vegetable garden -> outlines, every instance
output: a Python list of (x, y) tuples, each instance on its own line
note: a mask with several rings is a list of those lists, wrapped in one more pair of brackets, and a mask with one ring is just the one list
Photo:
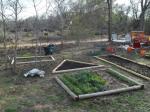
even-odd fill
[(150, 75), (148, 71), (150, 71), (150, 67), (146, 65), (138, 63), (134, 61), (132, 61), (128, 59), (118, 56), (114, 55), (110, 55), (106, 56), (102, 56), (102, 58), (106, 60), (114, 63), (121, 66), (126, 68), (127, 69), (134, 71), (140, 74), (150, 78)]
[(142, 89), (144, 88), (144, 85), (129, 78), (112, 69), (108, 69), (105, 71), (96, 71), (98, 72), (90, 71), (84, 71), (69, 73), (64, 73), (64, 74), (60, 76), (55, 78), (57, 82), (74, 100), (78, 100), (90, 98), (99, 96), (103, 96), (115, 94), (125, 92)]

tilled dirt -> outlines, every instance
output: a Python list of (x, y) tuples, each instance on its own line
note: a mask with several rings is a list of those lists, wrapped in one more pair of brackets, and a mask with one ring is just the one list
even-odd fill
[(61, 65), (63, 66), (60, 66), (57, 70), (57, 71), (62, 70), (75, 69), (80, 68), (89, 67), (98, 66), (96, 65), (88, 64), (76, 62), (67, 60), (68, 61), (66, 61)]
[(124, 67), (128, 69), (132, 70), (145, 76), (150, 77), (150, 67), (148, 66), (143, 65), (136, 63), (133, 62), (119, 57), (117, 57), (113, 55), (109, 55), (107, 56), (103, 56), (102, 58), (107, 60), (116, 64)]
[(124, 88), (130, 86), (128, 84), (123, 82), (120, 80), (112, 76), (111, 75), (111, 74), (106, 73), (108, 72), (102, 71), (98, 70), (100, 71), (96, 71), (96, 73), (98, 73), (103, 79), (107, 81), (106, 88), (107, 90), (111, 90), (115, 89)]

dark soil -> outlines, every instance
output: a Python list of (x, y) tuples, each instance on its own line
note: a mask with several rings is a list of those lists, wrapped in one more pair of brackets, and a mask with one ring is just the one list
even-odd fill
[(121, 81), (115, 77), (112, 76), (106, 72), (102, 71), (97, 71), (98, 74), (102, 77), (103, 77), (103, 79), (107, 81), (107, 87), (106, 85), (107, 90), (111, 90), (120, 88), (129, 87), (129, 85), (128, 84)]
[(103, 56), (102, 58), (114, 63), (124, 67), (128, 69), (132, 70), (145, 76), (150, 77), (150, 72), (149, 74), (150, 70), (150, 67), (149, 67), (145, 65), (143, 65), (136, 63), (130, 61), (119, 57), (117, 57), (113, 55), (109, 55), (107, 56)]
[(63, 70), (74, 69), (88, 67), (96, 66), (98, 65), (87, 64), (75, 62), (73, 61), (68, 61), (68, 60), (64, 62), (60, 67), (56, 69), (56, 71)]

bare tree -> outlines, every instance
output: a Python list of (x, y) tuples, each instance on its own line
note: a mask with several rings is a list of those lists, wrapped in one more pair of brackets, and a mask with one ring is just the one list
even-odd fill
[(112, 0), (107, 0), (108, 8), (108, 19), (109, 17), (108, 24), (108, 34), (109, 38), (108, 36), (109, 42), (111, 42), (112, 28)]
[[(59, 16), (61, 23), (61, 29), (60, 27), (61, 31), (60, 29), (61, 35), (62, 37), (64, 28), (65, 25), (64, 12), (66, 12), (66, 9), (65, 4), (66, 0), (54, 0), (56, 5), (57, 11), (57, 15)], [(63, 37), (61, 40), (61, 44), (62, 46), (61, 47), (63, 48)]]
[(145, 14), (148, 9), (150, 5), (150, 0), (141, 0), (141, 13), (139, 17), (140, 19), (140, 29), (143, 30), (144, 30), (144, 29), (145, 23), (144, 25), (145, 21)]
[(120, 5), (116, 4), (114, 7), (114, 15), (113, 24), (112, 28), (113, 26), (113, 31), (118, 32), (118, 33), (123, 32), (127, 33), (129, 30), (129, 19), (130, 7), (123, 4), (124, 5)]
[[(5, 8), (6, 8), (4, 4), (4, 1), (2, 0), (0, 2), (1, 11), (0, 9), (0, 12), (2, 20), (2, 24), (3, 34), (3, 40), (4, 44), (5, 56), (5, 61), (8, 61), (7, 60), (7, 51), (6, 38), (6, 21)], [(5, 66), (7, 69), (7, 62), (6, 62)]]
[(139, 7), (139, 0), (136, 1), (136, 2), (132, 0), (130, 0), (131, 7), (132, 11), (132, 14), (134, 19), (138, 19), (138, 13), (140, 8)]
[(136, 20), (138, 20), (139, 30), (144, 30), (144, 29), (145, 23), (144, 25), (145, 21), (145, 16), (146, 12), (150, 7), (150, 0), (140, 0), (136, 1), (134, 0), (130, 0), (131, 7), (132, 9), (133, 15)]
[(9, 5), (12, 12), (15, 23), (15, 40), (14, 55), (14, 72), (16, 72), (16, 61), (17, 53), (18, 39), (18, 25), (19, 15), (22, 11), (23, 8), (20, 2), (20, 0), (9, 0)]
[(61, 33), (62, 33), (65, 23), (64, 17), (63, 14), (65, 11), (64, 12), (65, 8), (64, 5), (65, 0), (55, 0), (56, 5), (57, 9), (57, 14), (59, 15), (61, 22)]
[[(37, 4), (35, 0), (32, 0), (35, 12), (35, 17), (34, 28), (34, 32), (36, 40), (36, 44), (35, 55), (35, 62), (37, 61), (37, 57), (38, 53), (37, 55), (38, 49), (38, 43), (39, 39), (38, 34), (39, 29), (38, 26), (38, 21), (39, 17), (38, 14), (37, 5), (41, 3), (40, 2), (38, 3)], [(40, 55), (41, 53), (41, 41), (40, 43)], [(36, 65), (37, 63), (34, 64)]]

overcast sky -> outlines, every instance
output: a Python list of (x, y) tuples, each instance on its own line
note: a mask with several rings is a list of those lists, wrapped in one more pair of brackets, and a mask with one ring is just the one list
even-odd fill
[[(25, 17), (26, 18), (32, 16), (36, 15), (35, 14), (35, 11), (33, 5), (34, 7), (32, 0), (22, 0), (23, 3), (22, 3), (24, 6), (23, 11), (20, 15), (23, 19)], [(41, 0), (41, 2), (36, 2), (37, 6), (37, 10), (39, 15), (40, 15), (46, 12), (46, 0)], [(38, 1), (40, 0), (36, 0)]]
[(129, 4), (129, 0), (116, 0), (116, 3), (121, 4)]
[[(22, 19), (25, 18), (32, 16), (36, 15), (35, 14), (34, 7), (33, 9), (33, 4), (32, 0), (21, 0), (23, 5), (24, 5), (23, 11), (20, 15), (20, 16)], [(40, 15), (42, 14), (45, 13), (46, 9), (46, 0), (41, 0), (41, 2), (36, 2), (36, 4), (38, 4), (37, 8), (39, 16)], [(130, 0), (116, 0), (115, 4), (116, 3), (121, 4), (128, 4), (129, 2), (128, 1)], [(40, 0), (36, 0), (34, 1), (38, 1)]]

